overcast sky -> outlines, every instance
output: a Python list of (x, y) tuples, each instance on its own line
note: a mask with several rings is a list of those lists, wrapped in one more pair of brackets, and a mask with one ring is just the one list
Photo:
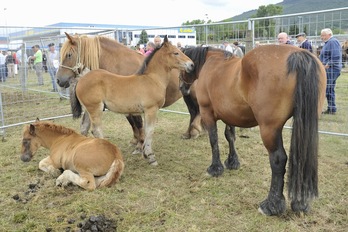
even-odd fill
[(243, 0), (239, 1), (227, 0), (143, 0), (92, 0), (88, 1), (84, 0), (59, 0), (53, 1), (41, 0), (9, 1), (10, 0), (1, 2), (0, 21), (0, 25), (5, 26), (44, 26), (61, 22), (78, 23), (112, 24), (127, 25), (158, 26), (179, 26), (184, 22), (198, 19), (207, 20), (207, 18), (215, 22), (255, 9), (262, 5), (274, 4), (282, 2), (282, 0)]

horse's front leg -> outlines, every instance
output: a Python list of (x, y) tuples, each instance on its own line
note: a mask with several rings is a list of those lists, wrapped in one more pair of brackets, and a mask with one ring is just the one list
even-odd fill
[(238, 159), (238, 156), (236, 152), (234, 143), (236, 139), (235, 131), (235, 127), (226, 125), (225, 130), (225, 137), (229, 144), (229, 153), (228, 157), (225, 161), (224, 163), (226, 167), (227, 168), (231, 170), (232, 169), (237, 169), (240, 167), (240, 163)]
[(143, 154), (144, 158), (148, 158), (149, 160), (149, 164), (154, 165), (158, 165), (158, 164), (152, 149), (152, 141), (154, 130), (156, 120), (157, 116), (158, 108), (154, 109), (153, 109), (145, 111), (145, 139), (143, 147)]
[(275, 130), (270, 129), (268, 132), (260, 126), (261, 136), (266, 147), (269, 152), (269, 157), (272, 174), (270, 190), (267, 198), (260, 204), (259, 208), (259, 212), (268, 216), (275, 215), (280, 215), (285, 211), (286, 207), (285, 198), (283, 194), (284, 182), (284, 177), (286, 170), (287, 156), (283, 146), (283, 143), (281, 134), (281, 130), (274, 135), (270, 134), (269, 136), (267, 133), (271, 133)]
[(218, 136), (217, 125), (216, 121), (212, 121), (214, 122), (207, 123), (207, 128), (209, 135), (209, 139), (211, 147), (212, 153), (212, 163), (208, 169), (207, 170), (208, 173), (212, 176), (216, 177), (222, 175), (224, 168), (221, 162), (220, 157), (220, 153), (218, 143)]
[(51, 159), (50, 156), (47, 157), (43, 159), (39, 162), (39, 169), (43, 171), (48, 173), (49, 174), (54, 177), (58, 177), (61, 173), (61, 170), (54, 167), (52, 159)]
[(56, 182), (56, 186), (60, 186), (64, 187), (71, 183), (75, 185), (77, 185), (87, 190), (95, 190), (97, 186), (96, 187), (95, 177), (89, 172), (85, 172), (75, 173), (70, 170), (66, 170), (57, 178)]

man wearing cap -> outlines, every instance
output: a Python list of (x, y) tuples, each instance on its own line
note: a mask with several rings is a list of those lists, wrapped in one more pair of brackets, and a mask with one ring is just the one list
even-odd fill
[(43, 65), (42, 63), (43, 59), (42, 52), (39, 45), (35, 45), (31, 47), (34, 53), (34, 55), (29, 58), (32, 60), (34, 60), (34, 67), (36, 74), (38, 78), (38, 84), (40, 85), (44, 85), (43, 76)]
[(58, 90), (56, 80), (56, 75), (59, 65), (59, 54), (57, 50), (55, 48), (55, 44), (53, 43), (49, 43), (48, 46), (49, 50), (47, 56), (47, 65), (48, 71), (50, 75), (52, 83), (52, 88), (53, 86), (52, 92), (58, 92)]
[(300, 33), (296, 35), (297, 42), (299, 43), (299, 47), (305, 49), (310, 50), (308, 51), (313, 52), (312, 47), (308, 40), (306, 38), (306, 34), (304, 33)]

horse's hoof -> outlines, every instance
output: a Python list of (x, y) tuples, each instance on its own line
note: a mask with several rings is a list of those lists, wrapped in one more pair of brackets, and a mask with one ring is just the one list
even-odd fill
[(224, 163), (226, 168), (230, 170), (235, 170), (239, 169), (240, 165), (240, 164), (238, 160), (234, 160), (231, 162), (230, 163), (228, 159), (226, 159)]
[(148, 154), (149, 160), (150, 161), (148, 161), (150, 165), (157, 166), (158, 164), (156, 158), (155, 160), (155, 155), (154, 154), (150, 154), (149, 156)]
[(189, 133), (185, 133), (183, 134), (182, 134), (181, 138), (184, 139), (190, 139), (191, 137)]
[(299, 201), (292, 201), (291, 204), (291, 208), (293, 212), (298, 213), (302, 213), (300, 212), (307, 213), (310, 211), (310, 205), (307, 203), (302, 203)]
[(271, 202), (268, 198), (262, 202), (261, 203), (258, 209), (258, 211), (262, 214), (267, 216), (280, 215), (285, 212), (286, 206), (284, 197), (280, 198), (282, 199), (276, 199), (275, 202)]
[(211, 165), (207, 170), (207, 171), (211, 176), (216, 177), (220, 176), (222, 175), (224, 171), (224, 167), (222, 165), (218, 166), (215, 166)]
[(130, 144), (135, 145), (137, 145), (138, 141), (136, 138), (133, 138), (130, 142)]
[(132, 154), (133, 155), (141, 154), (142, 153), (141, 150), (137, 149), (133, 151)]
[(156, 160), (148, 163), (153, 166), (157, 166), (158, 164), (158, 162)]

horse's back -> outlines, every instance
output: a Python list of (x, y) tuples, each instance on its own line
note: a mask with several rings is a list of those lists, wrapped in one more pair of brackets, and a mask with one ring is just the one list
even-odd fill
[[(324, 80), (323, 70), (318, 59), (307, 51), (290, 45), (268, 45), (256, 48), (247, 53), (242, 59), (234, 58), (227, 59), (219, 58), (215, 56), (208, 59), (202, 69), (197, 85), (198, 88), (197, 93), (200, 106), (207, 108), (205, 112), (212, 111), (216, 119), (222, 119), (226, 124), (245, 127), (257, 126), (260, 123), (267, 123), (275, 121), (275, 118), (282, 118), (283, 120), (278, 120), (280, 124), (285, 122), (292, 115), (293, 109), (293, 99), (295, 87), (297, 82), (296, 77), (297, 73), (288, 73), (289, 57), (295, 52), (306, 53), (319, 68), (318, 73), (318, 78), (321, 91), (325, 85)], [(319, 104), (322, 104), (321, 100), (323, 95), (321, 93)]]

